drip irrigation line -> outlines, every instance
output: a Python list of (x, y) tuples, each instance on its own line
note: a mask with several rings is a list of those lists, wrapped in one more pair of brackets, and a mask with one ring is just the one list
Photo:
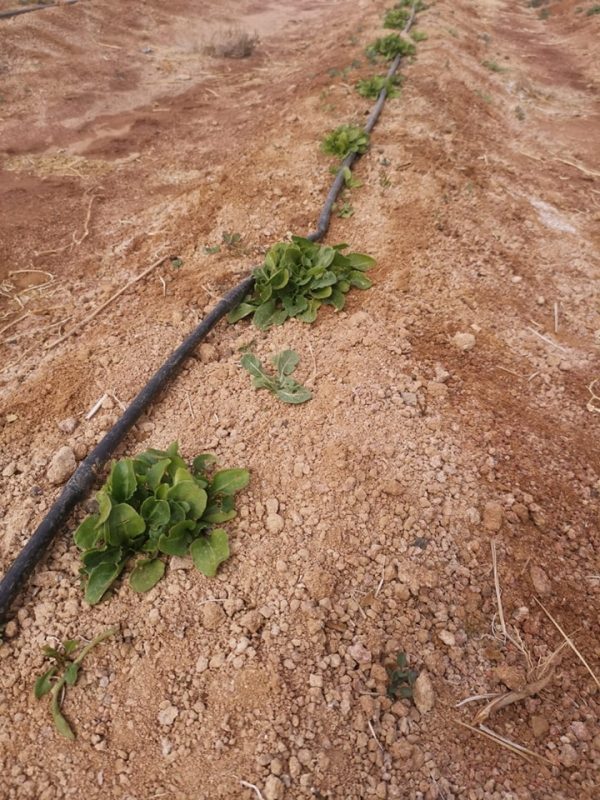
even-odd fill
[[(239, 304), (254, 286), (254, 277), (250, 274), (227, 293), (168, 358), (133, 400), (120, 418), (78, 467), (49, 511), (0, 581), (0, 623), (4, 620), (22, 584), (29, 576), (59, 529), (66, 521), (72, 510), (89, 492), (109, 458), (146, 409), (156, 398), (165, 385), (174, 377), (182, 363), (191, 355), (196, 347), (225, 315)], [(344, 159), (329, 191), (319, 218), (316, 230), (305, 237), (313, 241), (320, 241), (327, 232), (335, 202), (345, 182), (345, 173), (360, 156), (353, 152)], [(364, 131), (371, 134), (385, 104), (388, 90), (384, 86), (367, 120)], [(403, 56), (397, 55), (386, 74), (388, 78), (393, 77), (401, 62)], [(415, 5), (403, 32), (408, 33), (415, 16)], [(78, 0), (66, 0), (72, 3)]]
[(58, 7), (60, 5), (72, 5), (80, 1), (78, 0), (63, 0), (62, 4), (56, 2), (45, 4), (45, 3), (27, 6), (22, 8), (12, 9), (0, 11), (0, 19), (6, 19), (31, 12), (41, 10)]

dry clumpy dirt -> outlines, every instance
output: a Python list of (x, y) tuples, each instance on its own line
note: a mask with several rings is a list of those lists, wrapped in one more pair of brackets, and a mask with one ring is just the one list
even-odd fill
[[(556, 651), (563, 639), (535, 600), (539, 598), (576, 643), (597, 676), (600, 671), (598, 529), (598, 407), (588, 387), (600, 376), (598, 99), (600, 16), (586, 14), (588, 0), (529, 7), (523, 2), (439, 0), (418, 16), (417, 27), (428, 35), (409, 65), (401, 99), (388, 103), (369, 152), (357, 164), (352, 218), (334, 219), (328, 238), (377, 257), (372, 290), (353, 293), (343, 314), (323, 310), (312, 327), (295, 321), (268, 332), (222, 322), (122, 445), (119, 456), (178, 440), (186, 457), (211, 449), (224, 466), (248, 466), (253, 480), (239, 498), (240, 516), (229, 525), (234, 555), (211, 581), (178, 562), (149, 594), (136, 596), (125, 583), (93, 609), (83, 604), (71, 524), (65, 528), (21, 595), (0, 647), (0, 795), (8, 800), (69, 798), (310, 798), (543, 799), (598, 797), (600, 765), (599, 692), (593, 678), (568, 647), (554, 657), (552, 677), (540, 693), (495, 711), (484, 724), (535, 753), (528, 760), (459, 725), (472, 722), (482, 702), (455, 705), (470, 696), (519, 689), (531, 678), (524, 653), (492, 632), (497, 610), (490, 545), (495, 540), (505, 619), (535, 666)], [(271, 243), (313, 225), (331, 176), (317, 141), (337, 123), (363, 120), (369, 105), (352, 90), (356, 79), (374, 72), (362, 53), (379, 29), (386, 2), (178, 2), (92, 0), (1, 21), (0, 355), (0, 561), (5, 569), (51, 505), (65, 477), (218, 296), (248, 272)], [(43, 665), (41, 647), (58, 637), (93, 636), (112, 624), (121, 632), (91, 654), (63, 709), (78, 734), (73, 745), (59, 738), (30, 687)], [(239, 365), (240, 348), (250, 344), (261, 359), (290, 346), (303, 357), (297, 375), (315, 390), (312, 402), (292, 408), (253, 388)], [(202, 46), (220, 27), (237, 22), (261, 40), (248, 60), (210, 59)], [(421, 675), (416, 703), (387, 697), (387, 668), (401, 650)], [(50, 346), (161, 255), (180, 256), (183, 266), (164, 262), (66, 340)], [(211, 254), (224, 232), (241, 234), (241, 244)], [(86, 422), (85, 413), (107, 392), (102, 410)]]

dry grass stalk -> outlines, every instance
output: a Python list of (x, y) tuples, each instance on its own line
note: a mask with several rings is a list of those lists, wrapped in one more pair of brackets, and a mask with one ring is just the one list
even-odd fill
[(600, 681), (591, 668), (586, 660), (577, 648), (573, 642), (563, 629), (538, 598), (534, 598), (538, 604), (564, 638), (566, 643), (573, 651), (577, 656), (581, 662), (586, 668), (598, 687), (600, 689)]
[(502, 631), (505, 639), (508, 637), (504, 616), (502, 603), (500, 586), (498, 574), (496, 544), (495, 540), (491, 540), (491, 545), (492, 561), (493, 566), (494, 582), (496, 594), (499, 618)]
[(256, 33), (252, 34), (245, 31), (238, 26), (232, 26), (220, 30), (214, 33), (210, 41), (204, 48), (204, 52), (213, 57), (239, 59), (250, 57), (259, 41)]
[(591, 398), (588, 402), (586, 406), (587, 410), (593, 413), (600, 413), (600, 396), (595, 393), (594, 388), (597, 383), (598, 383), (598, 379), (594, 379), (587, 387), (588, 391), (590, 392)]
[(536, 681), (529, 682), (522, 690), (516, 691), (511, 691), (501, 696), (494, 699), (478, 712), (474, 719), (474, 724), (479, 724), (485, 720), (493, 713), (507, 706), (539, 693), (545, 688), (554, 676), (554, 670), (550, 669), (545, 675)]
[(244, 780), (239, 780), (242, 787), (248, 788), (254, 791), (259, 800), (265, 800), (259, 788), (255, 785), (251, 783)]
[(473, 726), (458, 719), (454, 719), (458, 724), (478, 734), (490, 739), (505, 748), (532, 764), (532, 757), (552, 766), (552, 762), (539, 754), (529, 749), (498, 734), (492, 730), (482, 725), (478, 727)]
[(69, 338), (75, 333), (79, 331), (129, 288), (150, 273), (154, 269), (165, 261), (169, 257), (165, 255), (155, 261), (145, 270), (112, 295), (109, 299), (102, 304), (93, 312), (64, 335), (47, 346), (47, 350), (52, 349), (59, 344)]

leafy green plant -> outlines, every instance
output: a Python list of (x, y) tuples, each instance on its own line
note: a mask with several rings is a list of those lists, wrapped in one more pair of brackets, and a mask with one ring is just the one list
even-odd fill
[[(353, 174), (349, 167), (345, 166), (344, 165), (343, 170), (344, 184), (347, 189), (359, 188), (364, 184), (358, 179), (354, 178)], [(337, 168), (334, 168), (333, 172), (337, 174)]]
[(392, 60), (399, 55), (405, 56), (414, 55), (416, 51), (415, 45), (396, 34), (392, 34), (376, 39), (367, 49), (366, 53), (371, 59), (380, 56), (388, 60)]
[(252, 293), (228, 315), (228, 321), (233, 323), (252, 314), (254, 325), (263, 330), (281, 324), (291, 317), (295, 317), (306, 323), (314, 322), (321, 304), (332, 305), (337, 312), (345, 306), (346, 294), (352, 287), (364, 289), (371, 287), (371, 282), (364, 273), (374, 265), (374, 258), (358, 253), (341, 253), (348, 246), (344, 244), (332, 246), (320, 245), (304, 238), (293, 236), (291, 242), (278, 242), (267, 252), (263, 266), (254, 270), (255, 285)]
[(269, 390), (285, 403), (292, 404), (301, 404), (311, 399), (313, 395), (310, 391), (290, 377), (299, 363), (299, 357), (295, 351), (286, 350), (270, 359), (276, 370), (275, 374), (269, 374), (255, 355), (246, 352), (241, 360), (242, 367), (248, 371), (253, 378), (253, 385), (257, 388), (264, 388)]
[(337, 212), (337, 216), (340, 218), (351, 218), (354, 214), (354, 210), (351, 204), (346, 200), (342, 205)]
[(67, 687), (75, 684), (78, 678), (81, 665), (84, 659), (90, 651), (103, 641), (116, 633), (118, 629), (112, 628), (100, 634), (82, 648), (81, 642), (74, 640), (66, 640), (57, 648), (47, 646), (43, 648), (44, 656), (54, 664), (36, 679), (34, 686), (34, 696), (38, 700), (50, 693), (50, 709), (54, 724), (58, 732), (64, 737), (70, 740), (75, 740), (75, 734), (62, 713), (61, 708)]
[(395, 698), (410, 699), (413, 695), (413, 687), (419, 673), (416, 671), (408, 668), (408, 660), (405, 652), (398, 652), (396, 660), (396, 666), (392, 669), (388, 668), (388, 680), (389, 680), (387, 693), (390, 698)]
[(209, 577), (215, 576), (218, 565), (229, 557), (228, 537), (224, 529), (212, 527), (236, 517), (234, 495), (248, 484), (249, 474), (246, 469), (230, 469), (218, 471), (209, 477), (208, 469), (216, 460), (210, 453), (197, 456), (190, 471), (178, 452), (178, 444), (174, 441), (166, 451), (150, 449), (133, 458), (126, 458), (114, 463), (107, 481), (97, 494), (98, 512), (87, 517), (74, 532), (75, 543), (82, 552), (82, 577), (85, 583), (85, 600), (92, 605), (100, 601), (108, 589), (119, 576), (132, 556), (141, 554), (130, 575), (129, 584), (135, 591), (146, 592), (164, 576), (165, 564), (160, 555), (184, 556), (189, 552), (197, 569)]
[(423, 31), (413, 29), (409, 34), (413, 41), (417, 43), (428, 40), (428, 34)]
[(400, 76), (393, 76), (389, 78), (386, 76), (373, 76), (373, 77), (357, 81), (356, 87), (357, 91), (362, 97), (372, 99), (377, 99), (384, 88), (387, 90), (387, 98), (399, 97), (400, 92), (395, 88), (402, 83)]
[(405, 7), (396, 7), (386, 11), (383, 23), (383, 27), (389, 29), (403, 29), (409, 19), (410, 13)]
[(591, 16), (600, 14), (600, 4), (595, 4), (595, 5), (589, 8), (586, 12), (586, 16)]
[(368, 149), (369, 143), (369, 134), (358, 126), (350, 125), (341, 125), (326, 136), (321, 145), (322, 150), (327, 154), (335, 156), (342, 160), (352, 153), (363, 154)]

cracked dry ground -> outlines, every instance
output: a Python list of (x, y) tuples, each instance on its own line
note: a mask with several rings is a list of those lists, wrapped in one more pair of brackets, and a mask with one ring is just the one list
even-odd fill
[[(417, 27), (429, 34), (405, 72), (403, 97), (388, 103), (350, 196), (355, 216), (334, 220), (327, 239), (376, 256), (372, 290), (352, 293), (344, 313), (323, 310), (313, 326), (293, 321), (269, 332), (221, 323), (120, 448), (119, 456), (178, 440), (186, 457), (211, 449), (223, 466), (248, 466), (253, 476), (229, 528), (234, 555), (210, 581), (179, 561), (151, 593), (136, 596), (125, 583), (93, 609), (83, 604), (71, 524), (60, 535), (20, 596), (0, 649), (0, 795), (4, 798), (174, 798), (369, 798), (597, 798), (600, 755), (598, 686), (569, 647), (557, 654), (545, 689), (490, 714), (486, 726), (535, 754), (524, 758), (458, 723), (472, 723), (483, 702), (455, 705), (470, 696), (519, 689), (533, 676), (523, 653), (499, 635), (490, 543), (495, 542), (505, 621), (536, 667), (563, 642), (536, 597), (568, 632), (597, 675), (600, 669), (598, 606), (598, 412), (588, 386), (599, 377), (598, 259), (600, 196), (598, 77), (600, 19), (567, 0), (538, 10), (521, 3), (440, 0), (418, 16)], [(341, 122), (363, 119), (369, 105), (352, 90), (356, 79), (373, 73), (362, 52), (379, 30), (386, 2), (307, 2), (171, 3), (101, 0), (30, 14), (2, 24), (1, 182), (2, 318), (0, 560), (7, 567), (60, 491), (46, 477), (53, 454), (65, 445), (82, 459), (120, 412), (111, 396), (90, 421), (84, 415), (106, 391), (126, 404), (220, 294), (250, 269), (273, 241), (310, 229), (327, 190), (330, 163), (317, 147), (322, 134)], [(31, 683), (42, 668), (41, 646), (68, 637), (91, 637), (114, 623), (121, 633), (92, 652), (63, 709), (78, 734), (72, 745), (56, 736), (45, 703), (32, 699)], [(239, 366), (240, 348), (250, 344), (261, 359), (290, 346), (302, 356), (298, 377), (312, 385), (314, 400), (290, 408), (254, 388)], [(254, 55), (243, 61), (217, 61), (204, 55), (202, 43), (220, 25), (233, 20), (262, 36)], [(387, 669), (402, 650), (427, 684), (417, 704), (387, 697)], [(163, 253), (181, 256), (182, 268), (162, 264), (64, 342), (48, 347)], [(241, 234), (243, 247), (206, 253), (227, 231)], [(72, 416), (79, 422), (70, 434), (58, 425)]]

